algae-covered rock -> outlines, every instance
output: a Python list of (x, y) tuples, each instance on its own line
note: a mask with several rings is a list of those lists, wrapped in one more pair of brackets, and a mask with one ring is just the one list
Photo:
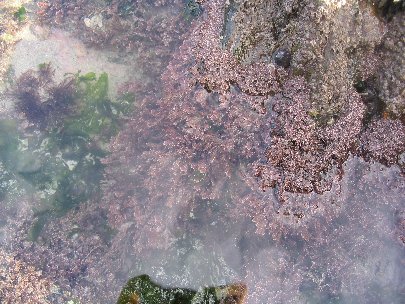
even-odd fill
[[(385, 118), (405, 120), (404, 88), (404, 57), (403, 53), (404, 35), (403, 1), (317, 1), (236, 0), (225, 2), (223, 10), (222, 53), (231, 53), (241, 66), (252, 67), (259, 63), (263, 66), (275, 68), (275, 79), (261, 73), (256, 74), (256, 85), (262, 77), (265, 81), (259, 83), (278, 83), (283, 89), (279, 97), (276, 92), (257, 91), (268, 96), (268, 105), (264, 111), (275, 115), (279, 121), (274, 124), (271, 145), (268, 150), (266, 168), (274, 166), (277, 170), (259, 170), (258, 176), (262, 179), (266, 175), (264, 186), (279, 187), (278, 192), (324, 192), (330, 188), (330, 181), (326, 182), (329, 173), (339, 167), (347, 158), (350, 152), (356, 151), (361, 133), (375, 120)], [(226, 75), (236, 74), (237, 63), (225, 70), (223, 56), (216, 55), (217, 59), (213, 66), (221, 71), (220, 79), (226, 79)], [(205, 59), (202, 54), (202, 71), (208, 63), (214, 56)], [(402, 152), (402, 146), (397, 146), (395, 155)], [(210, 81), (209, 76), (204, 75), (204, 83)], [(238, 86), (242, 87), (239, 79), (234, 79)], [(220, 19), (220, 12), (217, 17), (210, 17), (214, 20)], [(296, 97), (290, 98), (298, 88)], [(251, 91), (245, 90), (247, 94), (253, 95)]]
[(190, 289), (180, 288), (164, 288), (153, 282), (148, 275), (140, 275), (129, 280), (121, 292), (117, 304), (204, 304), (208, 303), (219, 304), (241, 304), (245, 303), (246, 290), (246, 286), (242, 284), (234, 284), (217, 287), (208, 287), (200, 289), (196, 291)]
[[(377, 68), (374, 48), (381, 42), (384, 32), (384, 24), (374, 14), (372, 7), (360, 1), (276, 1), (258, 0), (252, 1), (236, 0), (229, 3), (235, 11), (232, 21), (234, 25), (226, 45), (241, 63), (246, 64), (253, 62), (270, 62), (287, 69), (292, 76), (304, 76), (310, 86), (312, 109), (317, 112), (315, 120), (324, 125), (333, 123), (350, 101), (350, 96), (353, 91), (353, 82), (358, 78), (365, 78)], [(231, 21), (225, 19), (225, 25)]]

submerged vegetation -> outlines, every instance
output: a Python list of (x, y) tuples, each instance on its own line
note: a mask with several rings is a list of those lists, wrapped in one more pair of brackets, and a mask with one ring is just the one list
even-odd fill
[[(94, 73), (68, 75), (59, 83), (54, 82), (54, 72), (50, 64), (41, 64), (37, 71), (29, 71), (25, 73), (18, 79), (15, 93), (18, 100), (16, 110), (23, 114), (29, 125), (24, 132), (23, 141), (25, 145), (23, 152), (13, 138), (2, 138), (2, 142), (8, 140), (14, 140), (13, 144), (5, 143), (7, 150), (2, 151), (2, 157), (8, 159), (8, 154), (16, 152), (24, 154), (18, 165), (10, 166), (5, 162), (6, 166), (35, 189), (35, 193), (40, 199), (40, 203), (35, 212), (37, 219), (30, 233), (30, 238), (34, 240), (38, 238), (40, 232), (48, 217), (63, 214), (70, 210), (79, 204), (97, 196), (100, 192), (100, 182), (103, 177), (104, 167), (101, 162), (101, 158), (107, 155), (107, 145), (111, 137), (117, 133), (122, 125), (123, 119), (130, 109), (133, 100), (132, 96), (124, 96), (113, 102), (108, 95), (108, 76), (105, 72), (98, 76)], [(2, 128), (11, 128), (6, 123), (2, 121)]]
[(10, 57), (12, 53), (14, 44), (21, 39), (19, 36), (19, 32), (24, 26), (27, 15), (27, 11), (25, 6), (20, 5), (26, 3), (30, 0), (13, 1), (15, 0), (2, 0), (0, 3), (0, 91), (7, 81), (7, 75), (10, 70)]
[(13, 173), (13, 169), (15, 166), (15, 160), (17, 150), (18, 152), (19, 143), (17, 129), (15, 122), (8, 120), (0, 120), (0, 202), (8, 196), (18, 193), (19, 189), (15, 174)]
[(23, 22), (25, 20), (27, 11), (26, 12), (26, 8), (23, 6), (21, 6), (14, 14), (15, 19), (19, 21), (19, 22)]
[(246, 293), (246, 286), (242, 284), (235, 284), (217, 287), (208, 287), (200, 289), (196, 291), (188, 289), (176, 288), (164, 288), (151, 281), (150, 277), (147, 275), (140, 275), (129, 280), (121, 292), (117, 304), (203, 304), (207, 303), (218, 304), (222, 303), (243, 304)]

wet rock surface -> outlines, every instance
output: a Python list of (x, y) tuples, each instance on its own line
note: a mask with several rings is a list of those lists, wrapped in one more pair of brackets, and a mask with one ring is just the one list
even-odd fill
[[(264, 65), (268, 56), (272, 55), (275, 64), (284, 67), (291, 66), (288, 75), (278, 79), (282, 84), (297, 76), (304, 77), (300, 85), (307, 88), (308, 95), (303, 94), (299, 99), (307, 99), (301, 110), (306, 120), (292, 119), (284, 126), (292, 128), (290, 133), (286, 133), (281, 124), (274, 129), (276, 135), (267, 157), (268, 167), (279, 168), (271, 173), (264, 173), (259, 165), (259, 176), (271, 178), (264, 181), (265, 185), (274, 185), (277, 178), (284, 180), (278, 183), (282, 189), (290, 187), (291, 191), (312, 191), (314, 183), (322, 183), (322, 177), (313, 175), (327, 175), (328, 166), (334, 167), (345, 160), (348, 151), (357, 149), (360, 134), (373, 117), (377, 119), (400, 119), (404, 102), (403, 89), (403, 53), (398, 51), (404, 41), (400, 36), (404, 33), (403, 16), (399, 9), (403, 4), (389, 2), (369, 4), (359, 1), (352, 1), (345, 3), (338, 1), (318, 2), (288, 1), (281, 4), (276, 1), (234, 1), (227, 6), (232, 6), (234, 11), (233, 21), (235, 25), (226, 45), (242, 63), (260, 62)], [(320, 158), (311, 156), (312, 161), (305, 161), (302, 170), (298, 164), (307, 154), (305, 146), (306, 142), (320, 154)], [(299, 134), (300, 129), (306, 129), (313, 121), (318, 129), (313, 139), (305, 139), (304, 134)], [(299, 111), (285, 107), (283, 111), (277, 106), (275, 111), (282, 121), (284, 114), (288, 116)], [(275, 153), (278, 145), (277, 140), (284, 137), (289, 143), (284, 153)], [(331, 152), (332, 158), (328, 157), (328, 141), (341, 146), (348, 144), (344, 149)], [(387, 19), (380, 19), (375, 14), (375, 9), (386, 12), (398, 12)], [(317, 145), (315, 137), (321, 137), (322, 129), (327, 131), (329, 138), (320, 139), (323, 145)], [(345, 138), (344, 131), (350, 129), (354, 131), (352, 139)], [(397, 142), (397, 156), (403, 151), (402, 144), (392, 139), (392, 143)], [(289, 185), (291, 180), (303, 182), (302, 186), (295, 187)], [(286, 103), (290, 92), (283, 91)], [(344, 119), (349, 123), (344, 127), (339, 125)], [(318, 168), (311, 173), (311, 162)], [(359, 96), (366, 106), (365, 111), (359, 101)], [(358, 102), (358, 108), (347, 109)], [(283, 163), (276, 164), (278, 156)], [(292, 172), (293, 178), (288, 177), (288, 171)], [(294, 132), (301, 141), (294, 139)], [(329, 164), (322, 165), (322, 158)], [(305, 176), (300, 175), (301, 170), (305, 171)], [(294, 149), (302, 149), (295, 154)], [(362, 118), (364, 125), (358, 123)], [(358, 112), (359, 116), (351, 115)]]

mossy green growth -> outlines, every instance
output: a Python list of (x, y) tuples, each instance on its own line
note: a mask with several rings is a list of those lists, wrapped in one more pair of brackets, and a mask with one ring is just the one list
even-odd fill
[(210, 303), (214, 304), (227, 303), (243, 304), (246, 293), (246, 286), (242, 284), (236, 284), (218, 287), (208, 287), (195, 291), (190, 289), (180, 288), (164, 288), (153, 282), (148, 275), (140, 275), (129, 280), (122, 290), (118, 300), (116, 304), (203, 304)]
[(22, 22), (26, 19), (26, 14), (27, 12), (25, 7), (23, 6), (22, 6), (14, 13), (14, 17), (17, 21)]
[(244, 37), (243, 38), (245, 39), (242, 39), (237, 47), (233, 49), (233, 54), (239, 63), (242, 63), (249, 55), (249, 53), (256, 44), (256, 38), (252, 35)]
[(78, 89), (79, 98), (77, 104), (78, 109), (76, 115), (66, 121), (64, 132), (68, 134), (79, 135), (91, 140), (95, 140), (100, 144), (105, 143), (120, 130), (120, 119), (123, 115), (128, 113), (131, 109), (133, 97), (128, 95), (121, 96), (116, 102), (111, 101), (108, 95), (108, 75), (104, 72), (97, 78), (96, 74), (91, 72), (83, 75), (77, 74), (76, 78)]
[(165, 303), (169, 304), (182, 304), (191, 303), (196, 291), (185, 289), (165, 289), (151, 281), (150, 277), (146, 275), (142, 275), (129, 280), (123, 289), (119, 297), (117, 304), (136, 304), (140, 303), (151, 304), (161, 304)]

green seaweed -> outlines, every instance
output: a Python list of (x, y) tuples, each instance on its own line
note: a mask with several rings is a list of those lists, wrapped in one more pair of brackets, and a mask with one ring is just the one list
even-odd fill
[(151, 304), (174, 303), (183, 304), (190, 303), (196, 292), (186, 289), (165, 289), (151, 281), (150, 277), (146, 275), (142, 275), (129, 280), (129, 281), (122, 291), (119, 297), (117, 304), (140, 303)]
[[(60, 105), (67, 97), (71, 105), (71, 111), (43, 111), (48, 113), (40, 118), (48, 121), (35, 123), (38, 129), (28, 135), (27, 148), (21, 157), (17, 158), (20, 165), (15, 167), (16, 174), (34, 188), (39, 197), (41, 197), (40, 211), (50, 213), (45, 217), (37, 216), (36, 221), (30, 232), (30, 240), (36, 240), (46, 220), (56, 216), (62, 216), (81, 203), (91, 200), (98, 201), (100, 190), (100, 185), (104, 172), (104, 166), (100, 160), (108, 154), (108, 143), (112, 136), (116, 135), (122, 126), (122, 118), (131, 111), (134, 99), (132, 95), (124, 95), (113, 102), (108, 96), (108, 74), (102, 73), (98, 76), (92, 72), (85, 74), (78, 73), (73, 75), (66, 75), (66, 79), (54, 87), (59, 88), (69, 86), (69, 90), (61, 91), (72, 95), (54, 94), (54, 99), (50, 105)], [(38, 77), (51, 77), (52, 75), (49, 64), (39, 65)], [(113, 232), (104, 227), (107, 242), (109, 237)], [(17, 144), (5, 143), (9, 150)], [(0, 148), (4, 140), (1, 136), (1, 123), (0, 126)], [(47, 123), (58, 120), (57, 124)], [(30, 90), (39, 90), (39, 88), (30, 88)], [(21, 93), (16, 96), (26, 96)], [(39, 106), (47, 103), (41, 102)], [(46, 83), (52, 83), (51, 79)]]
[(97, 79), (96, 73), (92, 72), (90, 72), (84, 75), (80, 75), (79, 73), (78, 77), (78, 80), (81, 81), (92, 81)]
[(14, 13), (14, 17), (17, 21), (22, 22), (26, 19), (26, 14), (27, 12), (25, 7), (23, 6), (22, 6)]
[(99, 144), (105, 143), (120, 130), (120, 119), (122, 115), (128, 113), (132, 106), (132, 101), (129, 96), (119, 98), (114, 102), (109, 99), (108, 92), (108, 75), (104, 72), (97, 78), (95, 73), (88, 73), (84, 75), (76, 75), (77, 83), (80, 99), (77, 104), (79, 113), (66, 121), (64, 132), (71, 135), (82, 136), (93, 140), (97, 139)]
[(38, 70), (40, 71), (44, 71), (50, 68), (51, 67), (51, 63), (49, 62), (44, 62), (39, 64), (38, 65)]
[(148, 275), (140, 275), (129, 280), (122, 290), (117, 302), (117, 304), (201, 304), (210, 303), (214, 304), (227, 303), (232, 303), (239, 304), (243, 303), (246, 292), (246, 286), (242, 284), (235, 284), (217, 287), (208, 287), (200, 289), (197, 291), (184, 288), (164, 288), (153, 282)]

